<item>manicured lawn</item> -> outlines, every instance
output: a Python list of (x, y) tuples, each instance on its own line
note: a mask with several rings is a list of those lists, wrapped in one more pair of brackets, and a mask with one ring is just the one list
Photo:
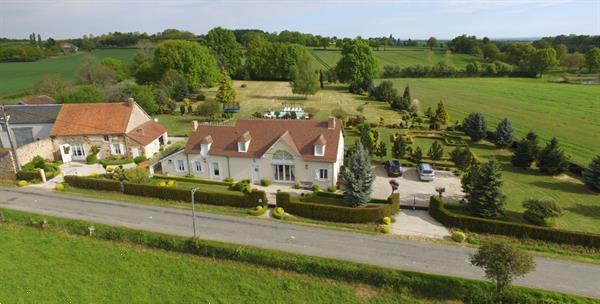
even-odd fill
[[(417, 64), (426, 65), (434, 65), (445, 60), (445, 50), (439, 49), (435, 49), (431, 51), (427, 48), (411, 47), (396, 47), (383, 50), (383, 48), (373, 51), (375, 57), (379, 65), (381, 70), (383, 70), (383, 66), (388, 65), (404, 67)], [(334, 67), (341, 57), (341, 50), (332, 48), (330, 49), (310, 49), (315, 60), (314, 63), (318, 68), (327, 69)], [(481, 59), (472, 56), (463, 54), (451, 54), (451, 63), (458, 68), (463, 68), (467, 63)]]
[(245, 302), (270, 303), (391, 303), (420, 301), (395, 291), (369, 286), (346, 283), (253, 266), (247, 264), (202, 258), (143, 248), (122, 243), (113, 243), (72, 236), (52, 232), (1, 224), (0, 239), (4, 249), (0, 251), (0, 263), (4, 264), (0, 296), (1, 302), (14, 303), (56, 302), (133, 303), (147, 302), (198, 303), (241, 303)]
[(500, 119), (509, 116), (519, 138), (523, 136), (531, 129), (546, 140), (556, 135), (564, 149), (576, 162), (587, 165), (600, 150), (600, 85), (584, 85), (562, 84), (548, 82), (548, 78), (539, 79), (523, 78), (468, 78), (446, 79), (414, 78), (393, 79), (397, 87), (402, 88), (408, 84), (410, 85), (412, 96), (420, 101), (422, 112), (430, 105), (434, 110), (438, 101), (443, 100), (450, 114), (450, 121), (461, 120), (470, 112), (483, 112), (488, 122), (488, 128), (493, 131)]
[[(45, 75), (50, 74), (60, 74), (64, 79), (74, 80), (76, 76), (76, 71), (85, 56), (86, 52), (83, 52), (75, 54), (55, 57), (34, 62), (0, 63), (0, 101), (10, 96), (21, 94), (28, 90), (40, 79)], [(103, 49), (91, 51), (93, 55), (99, 58), (112, 57), (120, 59), (127, 63), (131, 62), (135, 53), (135, 49)], [(5, 102), (16, 102), (17, 100), (10, 98)]]

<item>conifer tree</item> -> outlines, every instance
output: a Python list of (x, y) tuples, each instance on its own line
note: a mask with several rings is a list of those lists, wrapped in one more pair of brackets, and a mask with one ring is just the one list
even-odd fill
[(471, 177), (470, 185), (468, 186), (469, 194), (469, 206), (472, 212), (480, 216), (488, 218), (496, 218), (504, 215), (504, 206), (506, 201), (506, 197), (501, 190), (502, 185), (501, 170), (501, 166), (496, 160), (492, 159), (487, 163), (483, 164)]
[(348, 156), (348, 165), (341, 170), (340, 175), (340, 180), (344, 189), (344, 195), (345, 201), (350, 203), (354, 207), (361, 205), (370, 201), (370, 196), (372, 192), (372, 185), (375, 179), (375, 177), (372, 171), (368, 153), (364, 148), (361, 142), (357, 140), (356, 150)]
[(433, 111), (431, 107), (428, 107), (424, 114), (425, 114), (426, 117), (432, 119), (433, 117)]
[(233, 84), (231, 79), (225, 70), (221, 70), (221, 76), (219, 81), (219, 85), (215, 100), (222, 103), (233, 102), (236, 100), (236, 92), (234, 88), (233, 89)]
[(584, 181), (588, 186), (598, 191), (600, 191), (600, 155), (599, 155), (594, 158), (590, 164), (587, 169), (585, 169), (582, 173)]
[(406, 153), (407, 143), (404, 137), (405, 136), (403, 136), (399, 134), (395, 134), (393, 137), (392, 144), (392, 155), (393, 157), (398, 159), (403, 158)]
[(450, 157), (455, 164), (456, 168), (460, 170), (460, 171), (464, 171), (469, 168), (470, 165), (477, 162), (476, 156), (472, 153), (468, 147), (463, 148), (457, 147), (452, 151), (450, 153)]
[(475, 112), (476, 113), (470, 113), (464, 120), (462, 126), (462, 130), (469, 136), (470, 136), (473, 141), (478, 141), (484, 139), (487, 135), (487, 124), (483, 114)]
[(406, 104), (410, 105), (410, 104), (412, 101), (412, 99), (409, 86), (407, 85), (403, 93), (402, 99), (404, 100), (404, 104)]
[(435, 121), (443, 125), (445, 125), (448, 123), (449, 119), (449, 114), (448, 114), (442, 101), (440, 101), (437, 106), (437, 108), (435, 114)]
[(475, 162), (474, 162), (467, 168), (461, 179), (461, 183), (463, 191), (467, 200), (470, 200), (470, 196), (473, 191), (475, 181), (477, 178), (478, 172), (479, 174), (480, 167), (479, 163)]
[(497, 126), (495, 136), (495, 142), (498, 147), (503, 148), (509, 147), (513, 141), (513, 134), (514, 130), (511, 123), (510, 119), (506, 118), (502, 119)]
[(417, 164), (421, 163), (423, 156), (422, 148), (418, 147), (411, 153), (411, 161), (416, 164)]
[(442, 158), (444, 151), (444, 150), (441, 144), (436, 140), (432, 143), (432, 144), (428, 152), (428, 157), (433, 160), (439, 160)]
[(557, 138), (552, 138), (550, 142), (543, 148), (538, 157), (538, 166), (542, 172), (553, 175), (557, 175), (567, 170), (569, 165), (568, 162), (568, 158), (560, 148)]
[(377, 145), (374, 154), (379, 157), (380, 157), (381, 161), (387, 154), (387, 147), (384, 141), (380, 141)]

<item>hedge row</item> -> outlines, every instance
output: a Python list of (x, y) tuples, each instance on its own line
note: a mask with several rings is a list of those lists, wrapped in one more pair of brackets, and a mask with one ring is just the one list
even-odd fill
[(205, 184), (218, 185), (228, 186), (232, 185), (232, 183), (224, 182), (225, 181), (214, 180), (202, 179), (190, 177), (170, 176), (161, 175), (157, 174), (154, 174), (153, 177), (158, 179), (171, 180), (186, 182), (193, 183)]
[[(233, 192), (229, 193), (198, 190), (194, 194), (195, 202), (206, 204), (244, 208), (251, 208), (260, 205), (266, 205), (268, 201), (264, 191), (255, 190), (246, 193), (238, 192)], [(135, 184), (136, 183), (123, 182), (123, 193), (127, 194), (134, 195), (187, 202), (191, 203), (191, 190), (174, 187), (163, 187), (155, 185)], [(117, 181), (96, 178), (73, 176), (65, 176), (65, 182), (74, 187), (98, 190), (117, 191), (121, 192), (121, 183)]]
[[(487, 282), (445, 276), (398, 270), (358, 263), (270, 250), (206, 240), (194, 239), (137, 230), (83, 221), (52, 217), (5, 209), (0, 209), (6, 221), (28, 226), (32, 221), (39, 222), (48, 221), (48, 233), (60, 231), (102, 240), (126, 242), (147, 247), (208, 257), (214, 259), (242, 262), (254, 265), (347, 282), (366, 284), (399, 290), (404, 290), (410, 293), (440, 299), (454, 299), (461, 300), (470, 290), (489, 293), (494, 290), (493, 285)], [(594, 300), (555, 292), (538, 290), (520, 287), (513, 287), (516, 292), (536, 298), (532, 304), (543, 303), (594, 303)], [(88, 226), (96, 229), (90, 237)]]
[(33, 180), (41, 180), (39, 169), (36, 169), (32, 171), (20, 171), (16, 173), (16, 176), (17, 180), (22, 180), (29, 181), (29, 182)]
[(74, 187), (81, 188), (97, 190), (116, 191), (121, 191), (121, 182), (113, 180), (103, 179), (88, 177), (81, 177), (72, 175), (68, 175), (63, 178), (67, 184)]
[[(395, 215), (399, 210), (399, 196), (397, 193), (393, 195), (386, 201), (376, 200), (371, 202), (378, 206), (372, 206), (355, 208), (307, 202), (300, 202), (299, 197), (293, 196), (289, 193), (285, 192), (278, 192), (276, 196), (277, 207), (281, 207), (288, 213), (308, 218), (336, 222), (358, 223), (371, 222), (375, 222), (379, 221), (385, 217)], [(332, 198), (338, 194), (326, 193), (319, 192), (320, 196)]]
[(446, 209), (443, 202), (436, 196), (431, 196), (429, 208), (429, 212), (432, 217), (446, 226), (465, 230), (473, 232), (496, 234), (521, 238), (527, 238), (564, 244), (577, 245), (596, 248), (600, 248), (600, 235), (588, 233), (569, 231), (525, 224), (501, 221), (499, 220), (487, 219), (453, 213)]

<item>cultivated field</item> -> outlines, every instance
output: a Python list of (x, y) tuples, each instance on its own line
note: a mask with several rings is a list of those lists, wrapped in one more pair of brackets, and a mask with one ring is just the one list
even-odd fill
[[(396, 65), (402, 67), (416, 64), (427, 65), (433, 65), (446, 60), (446, 51), (441, 49), (428, 50), (430, 48), (404, 47), (391, 48), (376, 50), (373, 51), (376, 59), (381, 69), (386, 65)], [(334, 67), (337, 62), (341, 57), (341, 51), (338, 49), (310, 49), (315, 60), (315, 64), (320, 68), (327, 69)], [(462, 54), (451, 54), (449, 58), (450, 62), (458, 68), (463, 68), (467, 63), (481, 59), (475, 57), (470, 55)]]
[(38, 302), (110, 302), (115, 303), (132, 302), (155, 302), (159, 299), (175, 303), (241, 303), (250, 298), (257, 303), (391, 303), (420, 301), (392, 290), (340, 282), (226, 261), (219, 261), (122, 244), (99, 241), (29, 228), (11, 226), (3, 224), (0, 231), (0, 242), (4, 245), (0, 255), (0, 261), (3, 265), (2, 286), (0, 290), (0, 298), (9, 303), (14, 302), (34, 303)]
[[(0, 100), (8, 99), (12, 96), (19, 96), (29, 89), (40, 79), (45, 75), (50, 74), (60, 74), (63, 78), (72, 80), (75, 79), (76, 71), (80, 64), (86, 52), (80, 52), (80, 53), (56, 57), (33, 62), (0, 63)], [(135, 49), (106, 49), (102, 50), (95, 50), (91, 53), (98, 58), (111, 57), (120, 59), (127, 63), (131, 62), (135, 53)]]

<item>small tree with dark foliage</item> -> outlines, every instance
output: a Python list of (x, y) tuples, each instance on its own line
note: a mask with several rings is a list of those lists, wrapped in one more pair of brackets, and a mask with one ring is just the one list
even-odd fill
[(480, 216), (488, 218), (496, 218), (504, 215), (504, 206), (506, 201), (506, 197), (502, 192), (501, 188), (503, 184), (501, 174), (501, 167), (498, 161), (494, 159), (480, 166), (478, 170), (469, 172), (469, 185), (462, 185), (468, 195), (469, 201), (469, 206), (472, 212)]
[(496, 129), (495, 138), (494, 136), (496, 146), (503, 148), (509, 147), (513, 142), (513, 134), (514, 130), (511, 123), (510, 119), (505, 118), (499, 122)]
[(438, 140), (434, 141), (430, 148), (428, 152), (428, 157), (433, 160), (439, 160), (443, 157), (444, 151), (444, 150), (441, 144), (440, 144)]
[(539, 152), (539, 147), (537, 138), (536, 134), (530, 131), (526, 136), (526, 137), (519, 141), (516, 147), (513, 152), (511, 162), (513, 166), (523, 168), (529, 168), (533, 162), (537, 159)]
[(582, 174), (585, 184), (594, 189), (598, 191), (600, 191), (600, 155), (597, 155), (592, 161), (588, 167), (582, 173)]
[(483, 114), (475, 112), (477, 113), (470, 113), (464, 120), (462, 124), (462, 130), (469, 136), (470, 136), (472, 141), (477, 141), (481, 140), (485, 138), (487, 134), (487, 124)]
[(557, 175), (562, 173), (567, 170), (569, 166), (568, 162), (568, 158), (560, 148), (557, 138), (552, 138), (550, 142), (543, 148), (538, 157), (538, 166), (542, 172), (552, 175)]

